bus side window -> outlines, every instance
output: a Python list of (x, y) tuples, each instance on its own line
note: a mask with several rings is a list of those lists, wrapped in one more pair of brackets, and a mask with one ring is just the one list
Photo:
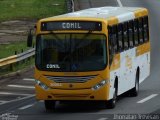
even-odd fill
[(123, 33), (122, 24), (119, 24), (118, 27), (118, 44), (119, 52), (122, 52), (124, 50), (123, 43)]
[(123, 36), (124, 44), (124, 48), (126, 51), (129, 47), (128, 34), (127, 22), (126, 22), (124, 23), (123, 24)]
[(114, 25), (112, 31), (112, 39), (113, 37), (112, 43), (114, 51), (114, 53), (117, 53), (118, 51), (117, 36), (117, 27), (118, 26)]
[(117, 32), (116, 26), (109, 26), (108, 29), (109, 43), (109, 51), (110, 57), (109, 55), (110, 61), (110, 65), (111, 65), (113, 58), (114, 54), (118, 52), (117, 38), (117, 35), (116, 30)]
[(139, 18), (138, 20), (139, 32), (139, 44), (142, 44), (144, 40), (142, 39), (144, 39), (143, 36), (143, 18)]
[(110, 26), (109, 29), (109, 42), (111, 53), (113, 53), (113, 54), (118, 52), (117, 38), (117, 27), (115, 24), (114, 26)]
[(112, 42), (111, 44), (112, 38), (112, 26), (108, 26), (108, 40), (109, 46), (108, 44), (109, 48), (109, 54), (111, 55), (113, 53)]
[(130, 48), (133, 48), (134, 46), (134, 36), (133, 32), (134, 34), (133, 24), (133, 20), (132, 20), (128, 22), (128, 28), (129, 40), (129, 44)]
[(148, 20), (148, 16), (145, 16), (143, 19), (143, 24), (144, 38), (144, 42), (148, 41), (149, 39), (149, 31)]
[(137, 46), (138, 46), (139, 42), (138, 27), (138, 19), (135, 19), (134, 22), (134, 45)]

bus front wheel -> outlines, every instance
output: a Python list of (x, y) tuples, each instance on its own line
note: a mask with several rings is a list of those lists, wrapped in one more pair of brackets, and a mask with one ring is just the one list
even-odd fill
[(107, 101), (106, 106), (107, 108), (111, 109), (115, 108), (117, 100), (117, 87), (115, 87), (115, 92), (114, 90), (113, 98), (111, 100)]
[(50, 111), (55, 109), (55, 101), (51, 100), (44, 100), (45, 107), (47, 111)]

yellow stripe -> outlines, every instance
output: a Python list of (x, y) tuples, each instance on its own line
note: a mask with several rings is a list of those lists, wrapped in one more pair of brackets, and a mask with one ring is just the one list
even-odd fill
[(125, 65), (128, 69), (132, 69), (132, 58), (127, 55), (128, 56), (125, 56), (126, 61)]
[(118, 18), (116, 17), (109, 17), (109, 19), (107, 19), (108, 23), (108, 25), (112, 25), (111, 26), (115, 24), (118, 24)]
[(149, 52), (150, 50), (150, 42), (148, 42), (146, 43), (141, 45), (136, 48), (136, 56), (139, 56), (144, 54), (145, 53)]
[(142, 9), (137, 10), (133, 13), (135, 13), (135, 18), (138, 18), (143, 16), (147, 16), (148, 14), (148, 10), (144, 8)]
[(113, 57), (113, 61), (110, 68), (110, 71), (113, 71), (119, 68), (120, 68), (120, 54), (121, 53), (117, 54)]

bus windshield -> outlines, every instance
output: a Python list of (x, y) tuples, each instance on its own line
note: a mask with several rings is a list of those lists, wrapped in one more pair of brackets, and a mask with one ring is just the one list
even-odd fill
[(90, 33), (86, 34), (73, 34), (75, 33), (70, 34), (66, 33), (67, 34), (58, 34), (53, 33), (51, 34), (47, 34), (39, 35), (37, 36), (36, 57), (36, 67), (41, 70), (49, 71), (62, 72), (71, 72), (78, 71), (76, 72), (91, 71), (96, 71), (105, 69), (105, 68), (107, 64), (107, 55), (106, 40), (106, 36), (102, 34), (94, 34)]

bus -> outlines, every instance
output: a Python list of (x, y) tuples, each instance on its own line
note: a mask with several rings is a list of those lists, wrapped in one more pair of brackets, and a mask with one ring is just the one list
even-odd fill
[[(44, 105), (47, 110), (54, 110), (56, 101), (103, 101), (106, 108), (114, 108), (116, 104), (118, 96), (126, 92), (130, 94), (130, 96), (137, 96), (139, 91), (139, 84), (143, 82), (150, 74), (150, 47), (149, 32), (148, 11), (146, 8), (130, 7), (101, 7), (97, 8), (92, 8), (79, 11), (42, 19), (37, 22), (36, 27), (36, 43), (35, 66), (35, 79), (36, 83), (35, 87), (37, 100), (44, 100)], [(32, 32), (30, 32), (28, 36), (28, 46), (32, 46)]]

